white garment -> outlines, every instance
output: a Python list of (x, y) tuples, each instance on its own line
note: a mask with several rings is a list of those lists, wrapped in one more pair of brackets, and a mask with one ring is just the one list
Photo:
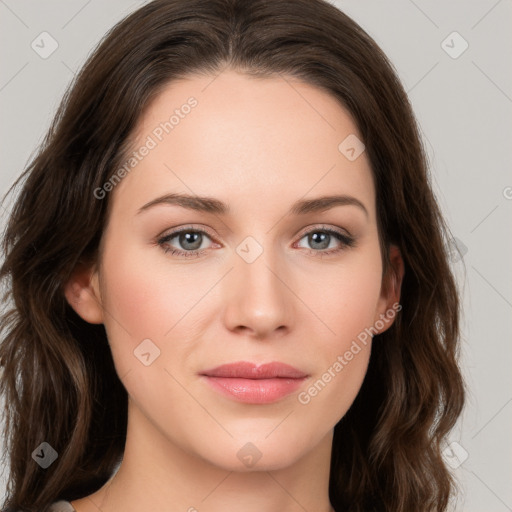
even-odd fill
[(60, 501), (52, 503), (49, 509), (49, 512), (76, 512), (76, 511), (73, 507), (70, 502), (63, 500)]

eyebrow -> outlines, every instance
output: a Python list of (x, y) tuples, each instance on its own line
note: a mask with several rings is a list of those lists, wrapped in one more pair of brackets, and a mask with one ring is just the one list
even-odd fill
[[(189, 209), (197, 211), (221, 215), (225, 215), (231, 212), (227, 204), (217, 199), (210, 197), (182, 194), (171, 193), (157, 198), (147, 203), (138, 210), (137, 215), (157, 205), (177, 205)], [(367, 217), (370, 216), (365, 206), (361, 201), (354, 197), (346, 195), (331, 195), (310, 199), (302, 199), (295, 202), (289, 210), (289, 214), (296, 215), (303, 215), (314, 212), (321, 212), (337, 206), (343, 206), (350, 205), (355, 206), (363, 210)]]

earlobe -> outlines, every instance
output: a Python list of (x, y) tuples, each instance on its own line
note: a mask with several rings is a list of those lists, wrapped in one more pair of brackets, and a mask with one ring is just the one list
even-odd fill
[(68, 303), (82, 319), (92, 324), (103, 324), (103, 310), (99, 288), (99, 283), (98, 274), (95, 268), (80, 264), (75, 270), (63, 289)]
[(383, 281), (379, 303), (376, 314), (375, 320), (386, 318), (387, 320), (381, 329), (379, 329), (379, 334), (387, 330), (393, 323), (397, 312), (402, 308), (400, 304), (401, 287), (405, 271), (405, 267), (400, 250), (396, 245), (390, 245), (389, 252), (389, 257), (390, 265), (388, 272)]

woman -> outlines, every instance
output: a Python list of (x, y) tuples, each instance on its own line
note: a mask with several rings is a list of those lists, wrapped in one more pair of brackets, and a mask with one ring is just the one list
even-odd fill
[(6, 403), (6, 435), (11, 471), (5, 508), (32, 511), (231, 510), (260, 511), (445, 511), (454, 485), (441, 456), (442, 443), (463, 408), (464, 392), (458, 365), (459, 299), (444, 245), (448, 232), (430, 187), (426, 159), (409, 101), (389, 61), (371, 38), (348, 17), (325, 1), (157, 0), (145, 5), (113, 28), (88, 61), (65, 98), (41, 150), (28, 167), (4, 237), (5, 259), (0, 276), (7, 281), (11, 310), (2, 317), (1, 387)]

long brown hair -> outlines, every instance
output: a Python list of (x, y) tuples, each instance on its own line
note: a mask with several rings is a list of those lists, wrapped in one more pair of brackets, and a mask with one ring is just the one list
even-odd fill
[[(108, 213), (109, 196), (99, 201), (93, 193), (110, 179), (122, 161), (124, 149), (145, 107), (170, 81), (194, 72), (215, 74), (227, 66), (249, 74), (265, 76), (291, 76), (321, 88), (338, 99), (354, 118), (365, 143), (376, 187), (379, 236), (385, 264), (389, 244), (398, 245), (406, 267), (401, 290), (402, 309), (388, 331), (376, 336), (365, 381), (351, 408), (335, 427), (329, 490), (331, 503), (338, 511), (445, 511), (454, 485), (441, 456), (442, 443), (459, 416), (464, 403), (464, 387), (457, 361), (459, 342), (459, 299), (446, 248), (449, 232), (432, 192), (426, 157), (410, 102), (390, 62), (369, 35), (347, 16), (324, 0), (158, 0), (148, 3), (115, 26), (102, 41), (67, 92), (40, 150), (8, 193), (21, 186), (3, 237), (4, 261), (0, 274), (9, 305), (0, 322), (1, 392), (5, 402), (5, 452), (9, 455), (10, 475), (4, 507), (31, 512), (45, 512), (49, 504), (58, 499), (75, 500), (97, 491), (112, 475), (123, 455), (127, 423), (127, 393), (116, 373), (104, 327), (83, 322), (68, 304), (62, 290), (77, 265), (95, 262)], [(57, 451), (58, 459), (46, 470), (35, 463), (31, 454), (44, 441)]]

